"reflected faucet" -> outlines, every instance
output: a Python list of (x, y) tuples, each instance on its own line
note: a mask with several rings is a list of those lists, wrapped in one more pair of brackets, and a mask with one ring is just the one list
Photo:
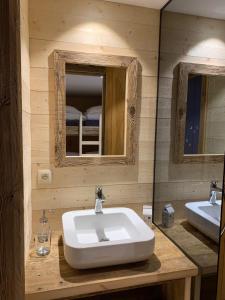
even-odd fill
[(215, 181), (211, 181), (210, 186), (210, 192), (209, 194), (210, 200), (209, 200), (211, 204), (214, 204), (212, 205), (216, 204), (217, 198), (217, 193), (221, 193), (222, 195), (222, 190), (223, 192), (222, 188), (218, 187), (217, 184), (219, 182)]
[(102, 187), (98, 186), (97, 188), (96, 186), (96, 194), (95, 209), (95, 214), (102, 214), (103, 212), (103, 203), (106, 201), (104, 200), (105, 198), (102, 191)]

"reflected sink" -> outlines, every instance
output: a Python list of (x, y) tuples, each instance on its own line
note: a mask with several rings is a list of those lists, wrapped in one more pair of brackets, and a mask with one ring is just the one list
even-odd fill
[(213, 240), (218, 243), (219, 241), (220, 223), (221, 205), (221, 201), (217, 200), (215, 204), (213, 205), (208, 201), (190, 202), (185, 204), (185, 207), (187, 219), (189, 223), (195, 227), (204, 234)]
[(155, 242), (154, 232), (145, 223), (134, 211), (128, 208), (104, 208), (102, 214), (95, 214), (95, 210), (89, 210), (71, 211), (66, 213), (62, 216), (65, 259), (70, 266), (77, 269), (84, 269), (107, 266), (141, 261), (146, 260), (153, 254)]

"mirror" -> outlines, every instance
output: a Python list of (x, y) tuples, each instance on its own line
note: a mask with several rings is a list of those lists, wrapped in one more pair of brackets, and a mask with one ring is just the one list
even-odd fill
[(187, 106), (186, 118), (185, 133), (184, 154), (223, 154), (225, 149), (225, 132), (224, 128), (225, 124), (225, 76), (219, 76), (196, 74), (189, 74), (188, 81)]
[(125, 121), (125, 102), (126, 80), (126, 68), (100, 67), (71, 64), (66, 64), (66, 152), (66, 156), (78, 156), (109, 155), (124, 155)]
[(177, 138), (175, 155), (179, 162), (196, 162), (204, 160), (215, 162), (223, 160), (223, 154), (225, 150), (225, 132), (224, 128), (225, 124), (225, 67), (219, 67), (204, 65), (181, 63), (179, 67), (178, 92), (177, 105), (176, 126), (177, 130), (176, 137)]
[(55, 50), (54, 55), (56, 98), (56, 143), (55, 147), (56, 161), (56, 166), (68, 166), (80, 164), (134, 164), (136, 152), (136, 108), (138, 93), (138, 63), (136, 58), (128, 57), (104, 55)]

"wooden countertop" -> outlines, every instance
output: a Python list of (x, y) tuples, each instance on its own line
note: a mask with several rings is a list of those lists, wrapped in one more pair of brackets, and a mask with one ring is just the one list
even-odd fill
[(163, 231), (170, 238), (186, 253), (186, 255), (199, 267), (201, 275), (216, 274), (217, 270), (218, 256), (218, 245), (210, 239), (208, 238), (196, 229), (185, 220), (181, 219), (176, 221), (173, 227), (169, 228), (165, 228), (160, 226)]
[(196, 276), (198, 272), (197, 267), (158, 229), (154, 229), (156, 238), (155, 251), (151, 258), (146, 262), (109, 267), (96, 269), (79, 271), (71, 268), (66, 262), (64, 258), (63, 252), (62, 231), (54, 231), (52, 238), (51, 252), (48, 257), (41, 258), (36, 256), (32, 250), (26, 266), (26, 299), (29, 300), (63, 299), (69, 297), (77, 298), (95, 294), (125, 289), (146, 285), (151, 285), (166, 281)]

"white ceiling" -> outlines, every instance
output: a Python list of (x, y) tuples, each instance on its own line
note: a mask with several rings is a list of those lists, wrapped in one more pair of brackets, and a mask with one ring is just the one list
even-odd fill
[(160, 9), (169, 1), (167, 0), (105, 0), (109, 2), (114, 2), (123, 4), (127, 4), (137, 6), (147, 7), (149, 8)]
[(225, 0), (174, 0), (167, 6), (166, 10), (181, 13), (200, 16), (218, 19), (225, 19)]

